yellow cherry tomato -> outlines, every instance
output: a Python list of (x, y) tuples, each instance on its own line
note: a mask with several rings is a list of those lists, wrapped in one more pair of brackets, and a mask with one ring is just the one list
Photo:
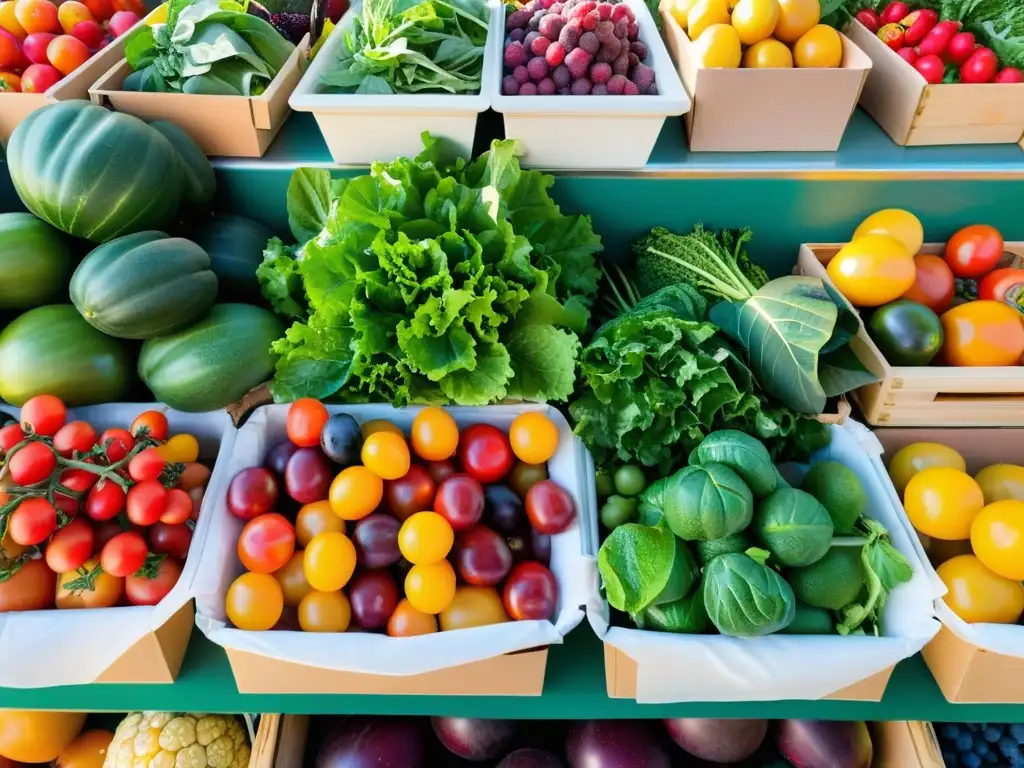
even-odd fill
[(355, 465), (342, 470), (332, 482), (329, 492), (329, 502), (332, 509), (342, 520), (358, 521), (373, 512), (381, 502), (383, 495), (383, 481), (380, 476), (364, 466)]
[(179, 434), (171, 437), (164, 443), (156, 448), (158, 452), (168, 463), (188, 463), (197, 461), (199, 456), (199, 445), (197, 440), (194, 436), (187, 434)]
[(284, 603), (282, 588), (276, 579), (270, 574), (247, 572), (238, 577), (229, 588), (226, 597), (226, 611), (229, 621), (238, 629), (250, 631), (266, 631), (272, 629), (280, 618), (283, 611)]
[(918, 472), (929, 467), (946, 467), (966, 472), (966, 462), (958, 452), (940, 443), (928, 442), (921, 442), (908, 445), (898, 451), (891, 459), (888, 470), (896, 491), (902, 498), (907, 485), (912, 477)]
[(670, 13), (683, 30), (687, 30), (688, 22), (688, 13), (697, 0), (671, 0), (668, 7)]
[(972, 523), (970, 539), (974, 553), (983, 564), (999, 576), (1016, 581), (1024, 581), (1024, 501), (1004, 500), (992, 503), (983, 508)]
[(329, 500), (322, 500), (305, 505), (300, 509), (296, 518), (295, 527), (296, 537), (299, 547), (306, 547), (313, 538), (318, 534), (326, 532), (346, 532), (346, 526), (345, 521), (335, 513)]
[(687, 28), (690, 39), (695, 40), (701, 36), (704, 31), (712, 25), (721, 24), (730, 25), (730, 12), (725, 0), (697, 0), (690, 8), (687, 18)]
[(741, 42), (745, 45), (753, 45), (771, 36), (778, 22), (780, 13), (778, 0), (738, 0), (732, 12), (731, 19), (731, 24), (737, 31)]
[(411, 430), (411, 440), (413, 451), (421, 458), (428, 461), (441, 461), (455, 456), (459, 439), (459, 430), (454, 418), (443, 408), (431, 406), (420, 411), (414, 419)]
[(403, 437), (392, 432), (383, 431), (374, 434), (365, 440), (362, 448), (361, 457), (364, 466), (385, 480), (397, 480), (408, 472), (411, 461), (410, 453), (408, 445)]
[(431, 511), (421, 511), (410, 516), (403, 522), (398, 535), (398, 545), (403, 558), (414, 564), (430, 564), (443, 560), (449, 554), (454, 542), (454, 532), (448, 521), (438, 513)]
[(348, 629), (351, 619), (351, 608), (349, 600), (345, 594), (339, 590), (330, 592), (311, 591), (304, 597), (298, 607), (298, 620), (302, 630), (308, 632), (344, 632)]
[(788, 46), (773, 38), (768, 38), (749, 47), (743, 55), (742, 66), (746, 68), (793, 68), (793, 55)]
[(839, 291), (856, 307), (875, 307), (897, 299), (910, 289), (916, 278), (916, 268), (913, 256), (899, 240), (887, 235), (868, 235), (852, 241), (841, 249), (827, 264), (827, 274)]
[(987, 505), (997, 501), (1010, 500), (1024, 501), (1024, 467), (1010, 464), (995, 464), (984, 468), (975, 475), (975, 479), (982, 489)]
[(528, 464), (544, 464), (553, 456), (557, 449), (559, 436), (557, 426), (543, 413), (533, 411), (519, 415), (512, 423), (509, 432), (509, 439), (513, 452), (519, 460)]
[(447, 631), (501, 623), (511, 621), (496, 588), (479, 586), (458, 586), (452, 603), (439, 615), (441, 631)]
[(706, 28), (693, 44), (693, 52), (695, 59), (702, 68), (738, 68), (741, 62), (742, 52), (742, 47), (736, 30), (730, 24), (715, 24)]
[(1019, 582), (1004, 578), (991, 571), (974, 555), (962, 555), (945, 562), (936, 569), (940, 578), (946, 586), (948, 591), (944, 598), (946, 605), (963, 620), (970, 623), (992, 623), (1015, 624), (1024, 612), (1024, 586)]
[(357, 556), (354, 544), (345, 534), (337, 532), (329, 532), (316, 535), (304, 551), (304, 572), (308, 583), (315, 590), (323, 592), (334, 592), (344, 587), (350, 579), (355, 569)]
[(374, 419), (366, 422), (361, 425), (361, 431), (364, 441), (374, 434), (381, 432), (389, 432), (404, 437), (404, 434), (400, 427), (385, 419)]
[(273, 573), (274, 577), (281, 586), (285, 607), (297, 608), (305, 596), (311, 592), (312, 588), (306, 579), (304, 568), (304, 553), (301, 549), (295, 552), (285, 565)]
[(820, 0), (778, 0), (779, 8), (779, 18), (774, 30), (773, 35), (776, 39), (786, 44), (792, 44), (818, 24), (820, 17)]
[(454, 570), (446, 559), (435, 563), (414, 565), (406, 575), (404, 586), (406, 598), (413, 609), (425, 614), (439, 614), (451, 605), (456, 593), (456, 578)]
[(980, 300), (965, 303), (950, 309), (940, 316), (945, 338), (940, 354), (945, 364), (953, 366), (992, 367), (1018, 366), (1024, 354), (1024, 320), (1018, 310), (1001, 301)]
[(887, 235), (896, 239), (903, 243), (910, 254), (915, 257), (920, 251), (924, 240), (923, 226), (920, 221), (914, 214), (902, 209), (883, 209), (870, 215), (861, 222), (856, 229), (853, 236), (854, 240), (867, 235)]
[(930, 467), (919, 472), (910, 479), (904, 495), (904, 506), (910, 521), (916, 530), (928, 536), (946, 540), (963, 540), (971, 537), (971, 525), (984, 506), (983, 494), (976, 481), (964, 472), (946, 467)]
[(810, 29), (797, 40), (793, 49), (796, 66), (802, 68), (836, 68), (841, 65), (843, 54), (843, 44), (838, 32), (830, 26), (819, 24)]

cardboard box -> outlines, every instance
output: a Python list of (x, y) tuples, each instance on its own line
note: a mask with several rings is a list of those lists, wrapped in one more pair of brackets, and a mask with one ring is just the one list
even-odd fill
[(111, 106), (117, 111), (133, 115), (147, 122), (162, 120), (173, 122), (185, 130), (208, 156), (260, 157), (266, 152), (291, 112), (287, 102), (301, 76), (301, 63), (304, 59), (309, 40), (308, 34), (293, 52), (264, 93), (257, 97), (202, 95), (175, 93), (130, 92), (121, 90), (123, 83), (132, 70), (126, 59), (121, 59), (106, 71), (88, 90), (89, 97), (95, 104)]
[(861, 96), (861, 105), (897, 144), (904, 146), (1017, 143), (1024, 133), (1024, 88), (1013, 88), (1008, 84), (928, 84), (922, 75), (858, 21), (854, 20), (844, 28), (846, 33), (870, 58), (873, 65)]
[(859, 99), (872, 64), (871, 59), (844, 35), (842, 67), (833, 69), (749, 69), (703, 68), (697, 62), (692, 42), (669, 11), (669, 3), (661, 5), (664, 38), (693, 104), (685, 119), (690, 151), (746, 152), (753, 151), (836, 151)]
[[(879, 426), (1024, 426), (1024, 366), (997, 367), (891, 366), (867, 333), (862, 323), (851, 345), (861, 362), (879, 378), (878, 382), (857, 389), (851, 396), (860, 407), (868, 423)], [(825, 266), (845, 244), (803, 244), (798, 257), (797, 273), (829, 280)], [(1007, 242), (1004, 248), (1015, 256), (1015, 266), (1024, 265), (1024, 242)], [(940, 244), (924, 244), (920, 253), (941, 254), (945, 246)]]
[(930, 722), (912, 721), (887, 721), (875, 723), (871, 726), (874, 749), (873, 768), (946, 768), (933, 726)]
[[(923, 649), (922, 654), (943, 694), (949, 701), (957, 703), (1024, 703), (1024, 688), (1015, 682), (1024, 679), (1024, 656), (1015, 656), (994, 652), (978, 646), (956, 633), (944, 622), (939, 634)], [(916, 442), (938, 442), (956, 449), (965, 459), (968, 473), (972, 475), (986, 466), (997, 463), (1024, 464), (1024, 429), (880, 429), (873, 432), (885, 450), (884, 458), (887, 462), (900, 449)], [(1024, 627), (1007, 629), (1023, 633)]]

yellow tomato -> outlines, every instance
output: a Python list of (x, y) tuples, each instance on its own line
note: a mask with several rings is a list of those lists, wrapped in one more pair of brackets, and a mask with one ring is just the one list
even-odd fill
[(60, 754), (75, 738), (81, 730), (86, 718), (86, 713), (34, 711), (0, 710), (0, 756), (20, 762), (35, 763), (45, 763), (56, 759)]
[(945, 467), (931, 467), (918, 472), (907, 485), (904, 498), (904, 506), (911, 523), (917, 531), (935, 538), (947, 540), (961, 540), (971, 538), (971, 525), (984, 506), (984, 500), (980, 487), (970, 476), (961, 471)]
[(366, 467), (357, 465), (342, 470), (332, 482), (329, 492), (329, 500), (332, 510), (343, 520), (359, 520), (373, 512), (383, 499), (383, 483), (382, 478)]
[(385, 419), (374, 419), (368, 421), (361, 425), (361, 430), (364, 440), (379, 432), (388, 432), (405, 437), (400, 427)]
[(668, 6), (669, 12), (684, 31), (687, 30), (688, 22), (688, 13), (697, 0), (671, 0)]
[(1024, 501), (1024, 467), (1010, 464), (995, 464), (984, 468), (975, 475), (975, 479), (982, 489), (986, 504), (1009, 499), (1020, 501)]
[(984, 566), (978, 558), (972, 555), (962, 555), (945, 562), (937, 568), (937, 574), (946, 586), (948, 591), (944, 598), (946, 605), (963, 620), (970, 623), (994, 623), (1015, 624), (1024, 612), (1024, 586), (1019, 582), (1003, 578)]
[(171, 437), (163, 444), (157, 447), (157, 451), (167, 462), (176, 463), (189, 463), (197, 461), (199, 456), (199, 445), (197, 440), (194, 436), (186, 434), (179, 434)]
[(403, 522), (398, 534), (398, 547), (403, 557), (414, 565), (435, 563), (444, 560), (450, 552), (454, 542), (454, 532), (447, 519), (434, 511), (421, 511), (412, 515)]
[(984, 507), (971, 524), (971, 544), (977, 558), (987, 567), (1000, 576), (1016, 581), (1024, 581), (1024, 502), (1013, 500), (996, 501)]
[(920, 252), (924, 239), (923, 227), (920, 221), (914, 214), (902, 209), (883, 209), (872, 214), (863, 220), (854, 232), (853, 239), (857, 239), (863, 236), (875, 234), (888, 235), (895, 238), (903, 243), (911, 255), (916, 255)]
[(270, 574), (247, 572), (238, 577), (230, 586), (225, 599), (227, 617), (236, 628), (248, 631), (266, 631), (272, 629), (280, 618), (284, 607), (284, 598), (281, 586), (277, 580)]
[(843, 43), (837, 31), (830, 26), (818, 24), (801, 36), (794, 45), (794, 57), (797, 68), (835, 68), (841, 66), (843, 53)]
[(771, 36), (779, 19), (779, 5), (777, 0), (739, 0), (736, 4), (731, 16), (731, 24), (736, 29), (742, 43), (746, 45), (752, 45), (766, 39)]
[(883, 305), (900, 297), (915, 283), (916, 269), (913, 256), (899, 240), (887, 235), (869, 235), (855, 239), (844, 246), (827, 264), (828, 275), (839, 291), (856, 307), (873, 307)]
[(425, 614), (439, 614), (451, 605), (456, 593), (456, 578), (454, 570), (446, 559), (435, 563), (414, 565), (407, 574), (404, 583), (406, 598), (413, 609)]
[(749, 47), (743, 55), (742, 66), (748, 68), (793, 68), (793, 58), (790, 49), (784, 44), (773, 38), (768, 38)]
[(737, 31), (730, 24), (715, 24), (706, 28), (693, 44), (695, 58), (699, 65), (706, 68), (737, 68), (741, 64), (742, 48)]
[(458, 586), (453, 602), (439, 615), (441, 631), (448, 631), (507, 622), (510, 620), (496, 588), (480, 586)]
[(298, 621), (303, 631), (310, 632), (344, 632), (348, 629), (351, 619), (351, 608), (349, 600), (342, 591), (324, 592), (312, 591), (304, 597), (298, 607)]
[(980, 300), (968, 302), (952, 308), (942, 314), (941, 320), (945, 337), (941, 353), (944, 363), (953, 366), (990, 367), (1018, 366), (1024, 354), (1024, 321), (1018, 310), (1001, 301)]
[(962, 456), (954, 450), (940, 443), (928, 442), (921, 442), (908, 445), (898, 451), (893, 457), (888, 468), (894, 486), (901, 499), (910, 480), (917, 472), (930, 467), (946, 467), (966, 472), (966, 463)]
[(960, 555), (974, 554), (969, 540), (950, 541), (928, 537), (922, 534), (920, 539), (931, 564), (936, 567), (949, 560)]
[(730, 23), (730, 14), (725, 0), (697, 0), (690, 9), (687, 19), (688, 34), (691, 40), (699, 38), (706, 29), (713, 25)]
[(773, 36), (784, 43), (792, 44), (818, 24), (820, 17), (820, 0), (778, 0), (779, 8), (779, 18), (774, 31)]
[(373, 434), (365, 440), (361, 453), (361, 459), (364, 466), (385, 480), (397, 480), (408, 472), (411, 461), (410, 451), (404, 437), (387, 431), (383, 431)]
[(357, 564), (357, 555), (354, 544), (345, 534), (337, 532), (324, 532), (313, 537), (303, 554), (303, 568), (307, 583), (315, 590), (323, 592), (335, 592), (344, 587), (351, 578)]

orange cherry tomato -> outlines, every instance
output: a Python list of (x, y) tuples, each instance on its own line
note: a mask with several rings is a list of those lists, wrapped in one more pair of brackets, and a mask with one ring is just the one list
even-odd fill
[(911, 288), (903, 294), (902, 298), (925, 305), (938, 314), (943, 313), (951, 307), (955, 292), (955, 278), (949, 266), (941, 257), (931, 254), (919, 254), (914, 258), (915, 270), (915, 281)]
[(947, 242), (945, 250), (945, 260), (956, 277), (965, 278), (978, 278), (992, 271), (1004, 255), (1004, 241), (998, 230), (988, 225), (971, 225), (958, 230)]
[(286, 430), (289, 440), (294, 444), (300, 447), (314, 447), (320, 444), (321, 433), (329, 417), (327, 410), (320, 401), (310, 398), (303, 398), (294, 402), (289, 408), (286, 420)]
[(355, 546), (345, 534), (337, 532), (325, 532), (317, 535), (311, 540), (304, 553), (304, 572), (308, 583), (316, 590), (323, 592), (334, 592), (344, 587), (351, 578), (356, 566), (357, 556)]
[(366, 467), (357, 465), (342, 470), (335, 478), (330, 486), (329, 501), (331, 507), (342, 520), (359, 520), (373, 512), (382, 501), (384, 490), (383, 480), (380, 476)]
[(226, 611), (228, 619), (236, 628), (249, 631), (267, 631), (274, 627), (280, 618), (284, 607), (284, 599), (281, 586), (273, 575), (258, 573), (244, 573), (233, 582), (226, 595)]
[(415, 453), (421, 458), (428, 461), (442, 461), (455, 455), (458, 446), (459, 432), (454, 418), (443, 408), (432, 406), (421, 410), (414, 419), (411, 431), (412, 446)]
[(285, 607), (297, 608), (305, 596), (311, 592), (312, 588), (305, 577), (304, 566), (304, 554), (303, 550), (297, 550), (284, 566), (274, 572), (273, 576), (281, 586)]
[(440, 615), (440, 624), (442, 631), (447, 631), (507, 622), (510, 620), (497, 590), (493, 587), (475, 586), (459, 586), (451, 603)]
[(413, 608), (408, 599), (403, 598), (396, 607), (387, 624), (387, 635), (394, 637), (408, 637), (434, 633), (438, 631), (438, 624), (436, 616), (429, 614), (423, 613)]
[(945, 363), (952, 366), (971, 366), (994, 367), (1019, 365), (1024, 354), (1024, 319), (1017, 310), (1002, 302), (994, 301), (973, 301), (955, 307), (942, 314), (941, 320), (945, 336), (941, 354)]
[(509, 439), (513, 452), (519, 460), (528, 464), (544, 464), (554, 455), (558, 445), (558, 430), (554, 423), (543, 413), (534, 411), (522, 414), (513, 421), (509, 431)]
[(130, 428), (130, 433), (137, 439), (144, 428), (149, 437), (159, 441), (163, 441), (167, 439), (169, 432), (169, 426), (167, 417), (162, 411), (150, 410), (139, 414), (133, 421)]
[(1024, 612), (1024, 585), (1017, 581), (1006, 579), (991, 571), (975, 555), (961, 555), (943, 563), (935, 570), (949, 591), (944, 597), (945, 604), (963, 620), (970, 623), (994, 623), (1015, 624)]
[(237, 547), (238, 557), (247, 570), (259, 573), (271, 574), (282, 567), (289, 561), (295, 550), (295, 531), (291, 523), (283, 516), (277, 513), (266, 513), (247, 522), (239, 536)]
[(983, 564), (998, 575), (1016, 581), (1024, 581), (1024, 502), (1013, 500), (1004, 500), (989, 504), (976, 516), (971, 526), (971, 543), (974, 553)]
[(300, 547), (306, 547), (317, 534), (327, 532), (346, 532), (345, 521), (334, 512), (329, 501), (324, 500), (305, 505), (301, 508), (297, 516), (295, 525), (297, 540)]
[(909, 480), (904, 496), (904, 506), (910, 521), (916, 530), (930, 537), (946, 540), (961, 540), (971, 538), (971, 525), (984, 506), (984, 498), (980, 487), (975, 480), (964, 472), (946, 467), (931, 467), (921, 470)]
[(441, 515), (432, 511), (424, 511), (413, 514), (403, 522), (398, 535), (398, 547), (404, 558), (415, 565), (436, 563), (445, 559), (451, 550), (454, 542), (454, 532), (450, 523)]
[(374, 434), (365, 440), (362, 448), (361, 457), (363, 465), (384, 480), (397, 480), (408, 472), (411, 461), (409, 448), (404, 438), (391, 432), (382, 431)]
[(351, 608), (349, 600), (345, 594), (339, 590), (330, 592), (311, 591), (302, 600), (298, 609), (298, 618), (300, 626), (305, 632), (343, 632), (348, 629), (351, 619)]
[(445, 610), (453, 601), (456, 593), (456, 576), (452, 566), (446, 559), (427, 565), (414, 565), (407, 573), (404, 584), (406, 598), (413, 609), (425, 614), (438, 614)]

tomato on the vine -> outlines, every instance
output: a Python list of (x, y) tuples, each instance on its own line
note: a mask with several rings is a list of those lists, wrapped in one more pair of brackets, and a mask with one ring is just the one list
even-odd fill
[(1024, 308), (1024, 269), (1016, 267), (1008, 267), (995, 270), (983, 278), (978, 285), (978, 300), (1001, 301)]
[(162, 522), (157, 522), (147, 530), (148, 541), (151, 551), (157, 554), (165, 554), (180, 560), (186, 560), (193, 535), (192, 530), (186, 524), (178, 524), (172, 525)]
[(30, 442), (20, 448), (8, 458), (7, 465), (11, 478), (15, 484), (23, 486), (33, 485), (49, 478), (57, 466), (57, 459), (55, 454), (49, 446), (41, 442)]
[(128, 454), (134, 448), (135, 442), (134, 438), (128, 430), (117, 428), (113, 428), (105, 431), (101, 434), (99, 441), (99, 445), (105, 449), (106, 455), (110, 463), (115, 463), (125, 458)]
[(108, 479), (101, 479), (90, 489), (85, 500), (84, 511), (89, 518), (95, 521), (100, 521), (113, 519), (125, 508), (126, 500), (126, 494), (115, 481)]
[(166, 467), (167, 463), (156, 448), (151, 447), (143, 450), (132, 458), (128, 465), (128, 473), (132, 480), (139, 482), (150, 480), (157, 480)]
[(103, 547), (100, 558), (100, 564), (104, 572), (116, 577), (128, 577), (140, 569), (145, 563), (148, 552), (148, 547), (145, 540), (141, 534), (135, 531), (126, 531), (110, 539)]
[(40, 497), (32, 497), (23, 499), (11, 514), (8, 521), (8, 534), (14, 543), (26, 546), (34, 546), (40, 544), (57, 529), (57, 510), (47, 499)]
[(168, 493), (166, 488), (157, 480), (145, 480), (131, 487), (127, 493), (125, 506), (128, 519), (133, 523), (140, 526), (147, 526), (158, 522), (166, 509)]
[(247, 570), (258, 573), (272, 573), (286, 564), (295, 550), (295, 531), (291, 523), (283, 516), (277, 513), (268, 513), (249, 521), (241, 531), (237, 544), (237, 552), (240, 560)]
[(512, 469), (515, 459), (507, 435), (495, 426), (487, 424), (477, 424), (470, 427), (462, 433), (459, 448), (459, 456), (464, 471), (484, 485), (498, 482)]
[(67, 412), (64, 403), (56, 396), (45, 394), (32, 397), (23, 404), (21, 411), (21, 425), (26, 432), (30, 431), (37, 435), (52, 437), (65, 423)]
[(319, 446), (323, 428), (329, 417), (327, 410), (320, 401), (310, 398), (301, 398), (293, 403), (289, 408), (286, 420), (286, 430), (289, 440), (294, 444), (301, 447), (310, 447)]
[(455, 455), (459, 441), (459, 430), (453, 417), (443, 408), (432, 406), (421, 410), (414, 419), (411, 430), (412, 448), (418, 456), (427, 461), (440, 461), (448, 459)]
[(48, 567), (57, 574), (75, 570), (83, 565), (93, 555), (94, 541), (94, 533), (92, 525), (87, 520), (79, 518), (73, 520), (55, 533), (47, 545), (45, 551), (45, 560)]
[(141, 431), (145, 429), (148, 437), (158, 441), (163, 441), (167, 439), (169, 432), (169, 426), (167, 417), (163, 412), (155, 410), (151, 410), (138, 414), (131, 424), (130, 431), (133, 436), (138, 437)]
[(0, 428), (0, 450), (6, 453), (12, 448), (25, 439), (26, 435), (20, 424), (10, 424)]
[(192, 500), (186, 492), (178, 488), (172, 488), (167, 490), (167, 497), (166, 506), (160, 518), (160, 522), (167, 524), (173, 525), (185, 523), (192, 515), (193, 507)]
[(171, 557), (164, 557), (153, 567), (154, 573), (147, 573), (149, 566), (140, 573), (134, 573), (126, 578), (125, 587), (125, 594), (128, 602), (133, 605), (153, 606), (157, 604), (171, 591), (178, 581), (182, 572), (181, 565)]
[(249, 631), (264, 631), (272, 629), (280, 618), (284, 607), (284, 601), (281, 586), (271, 574), (251, 573), (243, 573), (230, 586), (226, 596), (226, 611), (228, 619), (236, 628)]
[[(40, 610), (53, 607), (58, 575), (48, 567), (43, 559), (32, 559), (25, 563), (10, 577), (4, 581), (0, 581), (0, 614), (15, 611)], [(9, 565), (4, 563), (5, 568)]]
[(993, 270), (1002, 258), (1004, 253), (1004, 241), (998, 230), (988, 225), (971, 225), (958, 230), (947, 242), (945, 250), (945, 260), (957, 278), (979, 278)]
[(73, 571), (60, 574), (57, 585), (56, 604), (60, 609), (99, 608), (112, 607), (120, 601), (124, 591), (124, 579), (112, 575), (104, 570), (96, 558), (91, 558), (81, 567)]
[(98, 439), (94, 428), (86, 421), (72, 421), (59, 429), (53, 438), (53, 447), (62, 457), (69, 458), (76, 452), (85, 453), (92, 449)]
[(98, 557), (106, 543), (124, 531), (119, 520), (107, 520), (94, 523), (94, 539), (93, 556)]
[(530, 464), (544, 464), (552, 457), (557, 449), (559, 437), (557, 426), (544, 414), (536, 410), (519, 415), (513, 422), (509, 431), (509, 439), (513, 453), (520, 461)]
[(197, 461), (199, 456), (199, 442), (193, 435), (185, 434), (179, 434), (171, 437), (162, 445), (157, 447), (158, 452), (168, 463), (188, 463)]

